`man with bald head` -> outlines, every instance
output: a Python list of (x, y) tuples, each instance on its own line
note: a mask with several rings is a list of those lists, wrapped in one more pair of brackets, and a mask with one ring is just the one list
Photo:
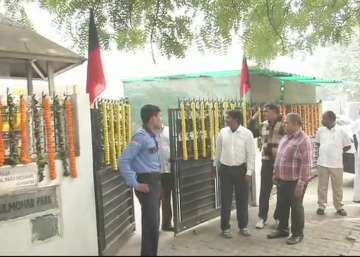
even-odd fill
[(310, 179), (312, 154), (312, 148), (310, 139), (302, 130), (302, 121), (300, 115), (293, 113), (289, 113), (285, 121), (287, 134), (282, 138), (280, 142), (274, 166), (274, 181), (278, 186), (278, 200), (279, 216), (280, 222), (277, 230), (267, 237), (270, 239), (285, 237), (289, 237), (289, 218), (291, 209), (291, 237), (287, 239), (287, 244), (292, 245), (299, 243), (303, 240), (304, 235), (303, 233), (305, 221), (304, 220), (304, 214), (303, 199), (307, 185)]
[(315, 141), (319, 148), (319, 157), (317, 162), (318, 166), (318, 206), (317, 215), (324, 215), (327, 201), (328, 186), (329, 182), (329, 177), (331, 178), (333, 195), (333, 203), (337, 214), (341, 216), (346, 216), (347, 214), (343, 207), (343, 153), (347, 151), (351, 148), (351, 138), (340, 128), (336, 126), (336, 117), (335, 113), (331, 111), (328, 111), (323, 114), (322, 121), (323, 127), (319, 128), (317, 132)]

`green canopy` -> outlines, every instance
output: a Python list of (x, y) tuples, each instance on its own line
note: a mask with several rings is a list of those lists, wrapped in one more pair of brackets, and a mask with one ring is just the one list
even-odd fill
[[(333, 80), (328, 80), (288, 73), (254, 67), (249, 69), (250, 75), (266, 76), (272, 78), (277, 79), (282, 82), (290, 81), (295, 82), (307, 84), (311, 84), (319, 86), (332, 84), (333, 85), (341, 85), (343, 81)], [(182, 74), (166, 76), (151, 77), (137, 78), (133, 78), (122, 81), (128, 84), (130, 83), (151, 82), (157, 81), (176, 80), (180, 80), (200, 78), (217, 78), (236, 77), (240, 77), (240, 70), (227, 70), (225, 71), (206, 72), (198, 73)]]

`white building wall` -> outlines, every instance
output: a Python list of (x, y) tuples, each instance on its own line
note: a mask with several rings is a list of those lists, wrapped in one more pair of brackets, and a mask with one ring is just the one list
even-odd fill
[[(57, 169), (59, 177), (60, 209), (58, 212), (54, 211), (48, 211), (41, 213), (34, 214), (21, 218), (15, 220), (0, 222), (0, 255), (30, 255), (34, 256), (39, 255), (98, 255), (97, 231), (94, 187), (92, 150), (90, 112), (88, 97), (85, 93), (77, 96), (78, 107), (80, 154), (77, 160), (78, 172), (78, 178), (74, 179), (70, 178), (63, 178), (61, 161), (57, 161)], [(52, 213), (59, 213), (60, 219), (60, 227), (61, 235), (40, 243), (32, 243), (32, 234), (31, 219), (43, 215)]]

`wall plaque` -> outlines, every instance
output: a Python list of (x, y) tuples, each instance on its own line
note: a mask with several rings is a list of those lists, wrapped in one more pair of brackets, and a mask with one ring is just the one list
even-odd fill
[(58, 208), (57, 191), (56, 185), (51, 187), (47, 187), (35, 189), (19, 191), (4, 195), (0, 196), (0, 221), (4, 221), (21, 217), (31, 214)]
[(37, 179), (38, 181), (37, 172), (37, 168), (36, 164), (30, 164), (28, 165), (20, 165), (12, 167), (8, 166), (2, 167), (0, 169), (0, 193), (16, 190), (21, 189), (19, 188), (29, 187), (37, 185)]

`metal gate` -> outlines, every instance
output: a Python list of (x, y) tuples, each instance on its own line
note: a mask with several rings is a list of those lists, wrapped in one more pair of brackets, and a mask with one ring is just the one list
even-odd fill
[(179, 143), (182, 140), (177, 140), (181, 137), (180, 120), (180, 113), (178, 109), (169, 109), (169, 119), (170, 137), (171, 153), (172, 171), (174, 174), (174, 184), (175, 186), (173, 198), (175, 234), (179, 233), (185, 230), (216, 217), (220, 215), (219, 206), (220, 206), (218, 188), (218, 175), (212, 176), (211, 172), (212, 166), (212, 162), (210, 159), (196, 160), (187, 160), (185, 161), (180, 158), (180, 151), (181, 147)]
[(110, 167), (103, 167), (103, 150), (102, 143), (101, 120), (100, 110), (92, 108), (91, 113), (93, 153), (93, 159), (95, 190), (96, 202), (97, 224), (98, 235), (99, 255), (115, 255), (127, 238), (131, 236), (135, 230), (134, 204), (133, 197), (133, 191), (125, 183), (119, 172), (115, 171)]

